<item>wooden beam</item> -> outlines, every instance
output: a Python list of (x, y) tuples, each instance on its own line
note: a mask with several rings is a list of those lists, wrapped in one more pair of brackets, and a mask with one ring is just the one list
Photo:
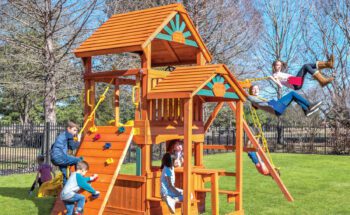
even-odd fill
[(131, 69), (127, 70), (112, 70), (108, 71), (96, 72), (85, 73), (84, 78), (85, 79), (105, 78), (114, 78), (118, 76), (127, 76), (138, 75), (140, 70), (141, 69)]
[[(284, 184), (279, 175), (274, 168), (267, 157), (267, 156), (252, 132), (249, 127), (245, 120), (243, 120), (243, 125), (245, 133), (247, 134), (248, 138), (257, 150), (258, 153), (268, 169), (272, 177), (275, 181), (287, 200), (291, 202), (295, 200), (293, 198)], [(236, 107), (232, 102), (228, 104), (232, 110), (232, 111), (236, 111)]]
[(242, 211), (243, 209), (243, 195), (242, 197), (243, 191), (243, 103), (242, 101), (238, 101), (237, 103), (236, 101), (237, 107), (235, 114), (236, 112), (236, 190), (239, 193), (235, 200), (235, 210), (238, 211)]
[(184, 203), (183, 207), (183, 211), (184, 215), (190, 215), (191, 213), (191, 196), (192, 188), (191, 184), (192, 182), (191, 178), (192, 174), (192, 166), (191, 162), (192, 152), (192, 130), (193, 112), (192, 108), (193, 104), (193, 101), (191, 97), (190, 99), (186, 99), (184, 102), (184, 165), (183, 180), (184, 198), (183, 203)]
[(115, 103), (114, 101), (115, 107), (115, 126), (118, 126), (120, 117), (119, 116), (120, 113), (119, 108), (120, 91), (119, 90), (119, 79), (115, 79), (114, 83), (115, 87), (114, 91), (115, 97)]
[(203, 96), (203, 98), (205, 101), (206, 102), (228, 102), (239, 101), (236, 99), (229, 98), (219, 97), (211, 97)]
[(141, 44), (139, 45), (132, 45), (127, 47), (109, 48), (111, 49), (94, 50), (88, 51), (74, 52), (75, 56), (78, 57), (88, 57), (100, 55), (113, 54), (127, 52), (133, 52), (142, 51)]
[(177, 98), (191, 98), (191, 93), (187, 92), (161, 92), (159, 93), (155, 92), (151, 92), (147, 94), (147, 99), (160, 99)]
[[(213, 144), (209, 145), (203, 145), (203, 149), (216, 150), (230, 150), (235, 151), (235, 146), (231, 145), (224, 145), (216, 144)], [(257, 149), (253, 147), (249, 148), (247, 147), (243, 147), (243, 151), (246, 152), (252, 152), (257, 151)]]
[(219, 102), (216, 106), (206, 122), (204, 127), (204, 131), (207, 132), (209, 128), (215, 119), (222, 107), (224, 103), (225, 102)]
[[(136, 85), (136, 80), (132, 79), (118, 78), (114, 78), (119, 80), (119, 85), (132, 85), (132, 86)], [(112, 77), (110, 78), (94, 78), (93, 80), (96, 82), (100, 82), (109, 83), (111, 81)]]
[(195, 141), (194, 148), (195, 154), (194, 152), (195, 158), (195, 166), (203, 166), (203, 142), (196, 142)]

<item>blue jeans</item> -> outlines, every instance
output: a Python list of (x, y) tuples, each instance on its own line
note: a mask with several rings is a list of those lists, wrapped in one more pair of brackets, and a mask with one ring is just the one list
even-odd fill
[(71, 215), (73, 214), (75, 202), (77, 202), (77, 207), (76, 211), (81, 213), (83, 210), (85, 203), (85, 196), (80, 194), (75, 194), (72, 198), (63, 201), (67, 210), (67, 215)]
[(299, 71), (296, 76), (297, 77), (302, 77), (302, 83), (299, 87), (299, 85), (293, 85), (295, 90), (298, 90), (302, 88), (304, 81), (305, 76), (308, 72), (311, 76), (312, 75), (317, 71), (317, 65), (315, 64), (304, 64), (302, 68)]
[(58, 166), (61, 172), (62, 172), (63, 178), (63, 186), (66, 184), (67, 180), (67, 170), (68, 166), (76, 165), (77, 163), (81, 161), (81, 159), (73, 156), (67, 155), (56, 155), (54, 154), (51, 158), (52, 163), (57, 166)]
[(310, 103), (303, 97), (294, 91), (292, 91), (285, 95), (280, 99), (277, 101), (288, 107), (292, 101), (294, 101), (299, 105), (300, 105), (303, 110), (305, 111), (309, 110)]

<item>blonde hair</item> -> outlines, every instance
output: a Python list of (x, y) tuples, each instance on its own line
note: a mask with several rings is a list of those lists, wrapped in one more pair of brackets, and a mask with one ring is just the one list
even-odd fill
[(282, 64), (281, 71), (282, 71), (286, 70), (287, 66), (288, 66), (286, 62), (281, 61), (281, 60), (278, 59), (276, 60), (272, 63), (272, 72), (275, 73), (276, 72), (275, 67), (275, 65), (278, 63), (276, 62), (280, 62)]

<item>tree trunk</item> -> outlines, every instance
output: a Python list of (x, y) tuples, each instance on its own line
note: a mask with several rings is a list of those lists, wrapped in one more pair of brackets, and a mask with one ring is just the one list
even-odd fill
[(45, 94), (44, 105), (45, 121), (54, 124), (56, 123), (56, 114), (55, 110), (56, 106), (56, 87), (55, 68), (54, 45), (53, 35), (51, 23), (50, 21), (52, 16), (51, 11), (51, 0), (45, 0), (45, 27), (44, 25), (45, 32), (45, 45), (43, 53), (45, 60), (44, 65), (44, 69), (46, 74), (45, 85)]

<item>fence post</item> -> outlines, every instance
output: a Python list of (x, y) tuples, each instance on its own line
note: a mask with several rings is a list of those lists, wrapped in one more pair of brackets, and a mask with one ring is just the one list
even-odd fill
[(46, 122), (44, 128), (44, 142), (42, 146), (43, 150), (42, 149), (43, 153), (43, 154), (45, 157), (46, 162), (49, 162), (50, 160), (50, 152), (49, 154), (50, 146), (50, 122)]
[(324, 131), (325, 133), (324, 132), (325, 141), (324, 154), (327, 154), (327, 123), (325, 123)]

